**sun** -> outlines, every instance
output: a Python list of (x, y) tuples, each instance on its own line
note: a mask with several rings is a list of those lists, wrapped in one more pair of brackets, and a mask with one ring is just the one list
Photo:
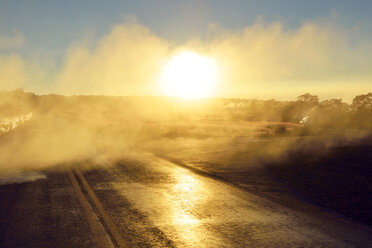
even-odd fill
[(196, 54), (197, 53), (186, 51), (188, 52), (182, 52), (172, 57), (163, 69), (162, 78), (163, 89), (166, 95), (171, 96), (185, 98), (204, 98), (212, 95), (217, 85), (217, 70), (215, 62), (207, 57)]

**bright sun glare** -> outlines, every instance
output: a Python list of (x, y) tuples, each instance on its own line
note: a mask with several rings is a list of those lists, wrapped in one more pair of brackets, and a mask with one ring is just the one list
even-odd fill
[(163, 71), (162, 80), (164, 90), (167, 95), (184, 98), (204, 98), (212, 95), (217, 85), (217, 69), (214, 61), (208, 58), (192, 52), (183, 52), (176, 55), (168, 62)]

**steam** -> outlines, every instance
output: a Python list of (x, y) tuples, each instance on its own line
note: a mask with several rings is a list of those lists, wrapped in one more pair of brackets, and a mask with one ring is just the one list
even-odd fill
[[(267, 23), (260, 21), (252, 26), (237, 31), (225, 30), (218, 30), (208, 46), (212, 54), (219, 59), (222, 81), (227, 83), (221, 86), (221, 96), (233, 96), (246, 97), (247, 91), (251, 96), (264, 97), (273, 97), (290, 96), (295, 97), (303, 92), (310, 91), (324, 97), (344, 96), (349, 102), (354, 95), (369, 91), (372, 74), (368, 67), (372, 65), (372, 61), (367, 54), (372, 51), (370, 39), (365, 40), (353, 38), (358, 35), (335, 25), (331, 19), (315, 22), (306, 22), (297, 29), (288, 29), (282, 22)], [(359, 92), (353, 89), (357, 85)]]
[[(285, 102), (238, 99), (200, 99), (192, 102), (162, 97), (125, 97), (44, 95), (40, 96), (20, 91), (1, 93), (0, 113), (7, 109), (10, 117), (2, 119), (0, 125), (1, 131), (0, 140), (0, 173), (6, 171), (52, 168), (88, 161), (105, 161), (105, 164), (129, 156), (140, 157), (148, 153), (163, 155), (176, 154), (183, 156), (189, 153), (190, 148), (196, 149), (191, 154), (191, 159), (208, 161), (214, 165), (223, 167), (244, 168), (254, 165), (259, 166), (266, 161), (279, 159), (297, 148), (315, 156), (320, 155), (330, 147), (361, 138), (371, 130), (369, 105), (364, 104), (371, 100), (370, 94), (359, 96), (360, 104), (355, 101), (353, 112), (340, 101), (327, 101), (326, 104), (302, 101)], [(301, 126), (299, 117), (309, 109), (313, 109), (313, 105), (319, 105), (318, 113), (314, 112), (314, 122)], [(14, 114), (29, 108), (29, 113), (20, 115)], [(317, 98), (306, 93), (309, 99)], [(290, 118), (284, 122), (279, 118)], [(305, 133), (309, 127), (310, 133)]]
[(10, 90), (25, 86), (25, 82), (28, 82), (27, 78), (28, 76), (25, 67), (25, 59), (19, 55), (14, 54), (10, 55), (0, 56), (0, 90)]
[(88, 39), (74, 42), (70, 45), (60, 67), (51, 67), (13, 53), (9, 55), (0, 55), (0, 90), (23, 87), (27, 90), (39, 93), (50, 92), (61, 94), (128, 95), (163, 95), (159, 79), (162, 70), (169, 58), (184, 48), (211, 57), (217, 62), (219, 86), (217, 96), (224, 97), (251, 97), (285, 99), (292, 99), (304, 92), (311, 91), (322, 98), (341, 97), (347, 101), (351, 101), (352, 97), (369, 91), (370, 87), (372, 59), (368, 55), (372, 53), (371, 37), (363, 37), (356, 24), (349, 29), (338, 24), (338, 16), (304, 22), (299, 28), (290, 28), (283, 22), (266, 23), (260, 19), (254, 24), (238, 30), (214, 29), (207, 40), (193, 40), (182, 45), (177, 45), (155, 34), (148, 28), (135, 21), (124, 22), (114, 25), (109, 33), (96, 41)]
[(21, 46), (24, 44), (24, 35), (21, 33), (17, 31), (13, 31), (13, 35), (11, 36), (4, 36), (6, 35), (0, 36), (0, 50), (4, 49), (20, 47)]
[[(207, 40), (193, 40), (182, 45), (177, 45), (159, 36), (146, 27), (134, 21), (115, 24), (109, 32), (97, 41), (91, 40), (76, 41), (70, 45), (60, 67), (47, 66), (36, 60), (24, 57), (14, 52), (0, 54), (0, 90), (23, 87), (28, 91), (39, 93), (48, 92), (69, 95), (162, 95), (159, 77), (167, 61), (176, 53), (185, 48), (212, 58), (217, 62), (218, 78), (217, 96), (225, 97), (293, 99), (297, 96), (309, 91), (323, 97), (341, 97), (350, 102), (353, 96), (370, 91), (372, 76), (371, 37), (359, 38), (357, 30), (350, 31), (335, 24), (335, 19), (309, 21), (297, 28), (289, 28), (281, 22), (266, 23), (259, 20), (254, 25), (236, 30), (219, 29), (212, 32)], [(265, 103), (253, 100), (244, 102), (224, 100), (196, 101), (187, 103), (172, 99), (152, 97), (122, 98), (116, 97), (43, 95), (37, 96), (29, 93), (21, 96), (14, 94), (9, 99), (10, 105), (1, 97), (0, 115), (8, 118), (0, 120), (0, 134), (7, 134), (0, 141), (0, 171), (12, 168), (42, 168), (71, 163), (75, 161), (118, 158), (128, 154), (151, 150), (168, 146), (179, 138), (199, 140), (224, 140), (223, 147), (229, 146), (241, 137), (253, 138), (260, 136), (280, 135), (290, 129), (297, 130), (299, 125), (285, 126), (279, 122), (284, 121), (284, 105), (288, 114), (308, 115), (298, 112), (295, 104), (269, 102)], [(296, 141), (293, 134), (291, 141), (279, 140), (265, 147), (252, 146), (241, 161), (266, 156), (278, 158)], [(16, 33), (14, 38), (0, 38), (0, 47), (11, 49), (10, 44), (23, 45), (23, 36)], [(266, 123), (248, 123), (252, 116), (261, 121), (276, 121), (273, 127)], [(242, 115), (247, 122), (236, 123)], [(365, 126), (370, 125), (369, 119), (364, 117)], [(223, 124), (213, 126), (213, 120)], [(327, 146), (334, 144), (326, 139)], [(27, 128), (17, 128), (27, 123)]]
[(65, 62), (56, 79), (56, 91), (67, 94), (130, 95), (159, 95), (160, 91), (157, 82), (159, 76), (168, 55), (169, 46), (168, 42), (158, 37), (147, 28), (137, 23), (125, 23), (114, 26), (109, 34), (104, 37), (99, 41), (97, 46), (91, 48), (87, 43), (77, 43), (71, 46), (67, 53)]

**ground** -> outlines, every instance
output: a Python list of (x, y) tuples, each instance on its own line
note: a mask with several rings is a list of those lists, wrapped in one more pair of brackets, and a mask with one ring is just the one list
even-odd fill
[[(294, 130), (297, 126), (280, 123), (269, 125), (265, 123), (253, 128), (245, 123), (229, 123), (221, 134), (221, 125), (217, 123), (200, 125), (193, 122), (193, 126), (177, 125), (172, 128), (150, 124), (141, 131), (152, 130), (157, 138), (136, 141), (137, 149), (133, 149), (134, 143), (130, 147), (130, 152), (123, 150), (122, 155), (104, 159), (86, 159), (67, 162), (40, 168), (16, 169), (2, 173), (0, 179), (0, 247), (102, 247), (102, 238), (108, 240), (105, 247), (368, 247), (372, 245), (370, 182), (371, 147), (369, 138), (334, 142), (320, 137), (292, 135), (290, 129)], [(103, 231), (103, 237), (98, 237), (91, 223), (96, 221)], [(118, 242), (112, 226), (124, 241)], [(72, 176), (77, 178), (77, 183), (73, 184)], [(233, 134), (230, 138), (222, 134)], [(89, 189), (84, 183), (86, 179)], [(94, 195), (89, 192), (90, 187)]]

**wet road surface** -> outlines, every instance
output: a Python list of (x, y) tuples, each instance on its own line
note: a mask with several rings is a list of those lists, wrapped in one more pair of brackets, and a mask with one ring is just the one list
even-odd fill
[(67, 175), (63, 170), (43, 173), (28, 172), (22, 173), (12, 173), (12, 175), (2, 175), (0, 182), (0, 247), (4, 248), (13, 247), (26, 247), (30, 248), (51, 247), (62, 247), (83, 248), (98, 247), (90, 230), (88, 223)]
[[(128, 209), (134, 209), (133, 215), (140, 214), (144, 220), (127, 224), (141, 227), (145, 229), (151, 226), (160, 233), (166, 241), (159, 246), (194, 247), (370, 247), (372, 240), (371, 229), (325, 213), (319, 214), (314, 208), (314, 213), (307, 213), (296, 211), (247, 192), (225, 182), (203, 176), (181, 167), (163, 159), (150, 157), (135, 161), (123, 161), (115, 166), (84, 173), (98, 196), (102, 199), (106, 209), (111, 210), (111, 214), (116, 216), (115, 221), (120, 229), (122, 221), (129, 217)], [(113, 210), (115, 206), (115, 197), (129, 202), (123, 214), (120, 209)], [(110, 193), (117, 196), (110, 199)]]
[[(307, 207), (307, 211), (295, 210), (246, 191), (220, 180), (201, 175), (161, 158), (144, 156), (140, 159), (130, 159), (111, 164), (101, 164), (96, 167), (88, 163), (78, 165), (87, 181), (120, 234), (124, 238), (126, 247), (372, 247), (372, 229), (335, 215)], [(66, 171), (44, 173), (46, 177), (35, 181), (13, 184), (0, 185), (1, 202), (0, 231), (0, 247), (99, 247)]]

